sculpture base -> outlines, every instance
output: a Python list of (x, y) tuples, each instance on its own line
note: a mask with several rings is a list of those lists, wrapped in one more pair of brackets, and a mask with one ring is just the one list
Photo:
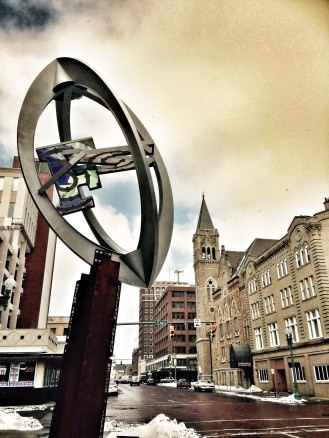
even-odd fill
[(119, 270), (119, 263), (111, 261), (110, 255), (102, 251), (96, 251), (94, 263), (91, 268), (90, 274), (81, 274), (81, 280), (77, 282), (72, 308), (67, 343), (63, 359), (63, 363), (57, 395), (57, 400), (53, 415), (49, 438), (93, 438), (102, 437), (105, 418), (108, 386), (111, 368), (111, 357), (113, 353), (113, 349), (121, 286), (118, 280)]

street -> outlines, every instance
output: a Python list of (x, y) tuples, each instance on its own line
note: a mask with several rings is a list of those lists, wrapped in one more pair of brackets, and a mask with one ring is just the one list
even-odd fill
[(258, 438), (262, 438), (275, 435), (279, 437), (312, 437), (323, 438), (329, 436), (329, 404), (324, 403), (297, 405), (288, 405), (226, 396), (221, 394), (195, 392), (190, 389), (179, 389), (163, 386), (149, 386), (143, 385), (137, 386), (119, 385), (119, 397), (109, 397), (107, 411), (107, 420), (113, 419), (131, 424), (142, 423), (147, 423), (157, 415), (163, 413), (171, 419), (175, 419), (179, 422), (184, 422), (187, 427), (195, 429), (200, 435), (210, 437), (256, 436)]

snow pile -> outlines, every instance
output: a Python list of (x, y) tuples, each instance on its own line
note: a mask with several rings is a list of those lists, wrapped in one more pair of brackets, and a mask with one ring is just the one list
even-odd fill
[(262, 392), (264, 391), (260, 388), (254, 385), (252, 385), (247, 389), (245, 389), (245, 391), (253, 393)]
[(286, 404), (302, 404), (306, 402), (306, 400), (301, 398), (302, 399), (295, 399), (294, 394), (291, 394), (291, 395), (283, 397), (281, 396), (276, 398), (270, 397), (272, 398), (265, 398), (265, 400), (273, 402), (281, 403)]
[(127, 425), (120, 424), (113, 422), (105, 422), (105, 429), (104, 438), (116, 438), (121, 436), (128, 437), (151, 438), (197, 438), (200, 436), (192, 429), (187, 429), (184, 423), (179, 423), (175, 420), (171, 420), (163, 414), (159, 414), (146, 425), (140, 425), (127, 428)]
[(0, 430), (13, 430), (20, 431), (33, 430), (37, 430), (43, 428), (39, 421), (33, 418), (28, 418), (22, 417), (16, 412), (11, 409), (0, 409)]
[(248, 392), (249, 390), (248, 388), (248, 390), (240, 386), (231, 386), (219, 385), (215, 385), (216, 389), (218, 390), (240, 392)]

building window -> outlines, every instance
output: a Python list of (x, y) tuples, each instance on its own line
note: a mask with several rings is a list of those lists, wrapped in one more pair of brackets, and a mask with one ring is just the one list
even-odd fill
[(309, 335), (311, 339), (319, 338), (322, 337), (322, 332), (320, 319), (320, 315), (318, 309), (314, 309), (314, 310), (307, 312), (306, 313), (306, 317), (308, 325)]
[(205, 260), (206, 258), (205, 247), (202, 247), (202, 257), (201, 255), (202, 260)]
[(280, 344), (279, 337), (277, 321), (268, 325), (269, 331), (270, 340), (270, 344), (272, 347), (279, 346)]
[(219, 328), (220, 338), (223, 339), (224, 337), (224, 331), (223, 324), (221, 323), (219, 324)]
[(263, 288), (271, 284), (271, 273), (269, 268), (268, 270), (264, 271), (261, 275), (261, 283)]
[(212, 299), (212, 295), (214, 292), (216, 288), (216, 286), (212, 279), (209, 279), (206, 286), (208, 294), (208, 298), (211, 300)]
[(256, 349), (259, 350), (263, 349), (263, 344), (262, 331), (263, 330), (259, 327), (254, 330), (256, 343)]
[(216, 250), (214, 246), (212, 249), (212, 256), (213, 260), (216, 260)]
[(301, 266), (299, 257), (299, 253), (296, 249), (295, 254), (296, 267), (299, 268)]
[(269, 380), (268, 374), (268, 370), (266, 369), (259, 369), (258, 371), (258, 375), (259, 381), (263, 383), (267, 383)]
[(256, 280), (255, 278), (251, 280), (248, 283), (248, 293), (251, 294), (255, 293), (257, 291)]
[[(297, 382), (306, 382), (305, 373), (304, 367), (299, 366), (295, 366), (296, 378)], [(293, 373), (293, 369), (291, 369), (292, 376), (292, 380), (294, 378)]]
[(243, 330), (244, 338), (247, 340), (251, 339), (250, 338), (250, 329), (247, 321), (245, 319), (243, 322)]
[(265, 312), (267, 314), (273, 313), (275, 310), (274, 299), (274, 295), (270, 295), (270, 296), (264, 298), (264, 302)]
[(221, 360), (222, 362), (226, 362), (226, 357), (225, 346), (221, 346)]
[(178, 298), (184, 298), (184, 291), (172, 291), (172, 297), (175, 298), (173, 297)]
[(304, 278), (305, 279), (299, 281), (300, 288), (302, 299), (303, 300), (305, 300), (313, 297), (316, 296), (316, 293), (314, 285), (314, 281), (313, 276), (308, 276), (310, 277)]
[(294, 316), (293, 316), (285, 319), (285, 326), (286, 328), (292, 335), (293, 342), (299, 342), (299, 337), (298, 333), (296, 317)]
[(307, 244), (305, 244), (304, 247), (304, 251), (305, 255), (306, 263), (309, 263), (311, 261), (310, 256), (309, 249)]
[(258, 301), (255, 303), (251, 304), (251, 319), (254, 320), (260, 317), (260, 310), (259, 303)]
[(231, 338), (232, 334), (231, 324), (231, 320), (227, 320), (229, 321), (226, 321), (226, 330), (227, 338)]
[(14, 191), (18, 191), (19, 182), (19, 178), (18, 177), (14, 177), (13, 180), (12, 190)]
[(315, 378), (316, 382), (329, 382), (329, 365), (316, 365), (315, 367), (314, 365)]
[(293, 295), (291, 286), (287, 286), (289, 287), (280, 290), (280, 294), (282, 306), (282, 308), (288, 307), (291, 305), (293, 305)]
[(239, 336), (240, 331), (239, 330), (239, 321), (237, 317), (235, 317), (234, 320), (234, 332), (235, 336)]
[(295, 256), (296, 264), (297, 268), (301, 267), (310, 262), (310, 255), (308, 245), (309, 244), (305, 243), (304, 246), (299, 249), (298, 248), (295, 252)]
[(288, 275), (288, 268), (287, 259), (285, 258), (286, 259), (282, 260), (278, 263), (277, 264), (277, 275), (278, 279), (279, 279), (287, 275)]
[(10, 202), (8, 208), (8, 217), (14, 217), (14, 213), (15, 205), (17, 203), (13, 202)]

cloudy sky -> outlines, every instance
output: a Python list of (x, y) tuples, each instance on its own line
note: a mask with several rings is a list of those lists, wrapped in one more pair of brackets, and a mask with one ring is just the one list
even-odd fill
[[(1, 165), (8, 165), (16, 151), (16, 128), (19, 111), (26, 92), (36, 75), (56, 57), (66, 56), (79, 59), (96, 70), (114, 92), (132, 108), (152, 135), (166, 164), (171, 180), (175, 205), (175, 228), (170, 252), (159, 279), (175, 280), (174, 269), (184, 270), (180, 280), (193, 282), (192, 243), (203, 191), (214, 222), (220, 233), (220, 244), (231, 250), (245, 250), (255, 237), (278, 238), (283, 236), (295, 215), (310, 214), (322, 210), (324, 197), (328, 196), (329, 120), (329, 2), (322, 0), (85, 0), (46, 0), (0, 0), (0, 48), (1, 52), (0, 93), (0, 139)], [(125, 175), (105, 180), (106, 192), (94, 193), (97, 204), (96, 214), (109, 224), (111, 236), (128, 249), (134, 248), (138, 236), (140, 211), (135, 175)], [(59, 242), (50, 313), (58, 315), (69, 314), (74, 285), (81, 272), (89, 272), (89, 268)], [(98, 147), (122, 144), (122, 135), (104, 112), (82, 100), (74, 108), (72, 124), (75, 138), (93, 135)], [(119, 317), (120, 321), (138, 321), (138, 290), (123, 285)], [(42, 115), (36, 134), (36, 146), (58, 143), (53, 108)], [(115, 352), (117, 358), (129, 357), (137, 341), (137, 327), (118, 327)], [(71, 219), (80, 229), (84, 228), (79, 217)]]

